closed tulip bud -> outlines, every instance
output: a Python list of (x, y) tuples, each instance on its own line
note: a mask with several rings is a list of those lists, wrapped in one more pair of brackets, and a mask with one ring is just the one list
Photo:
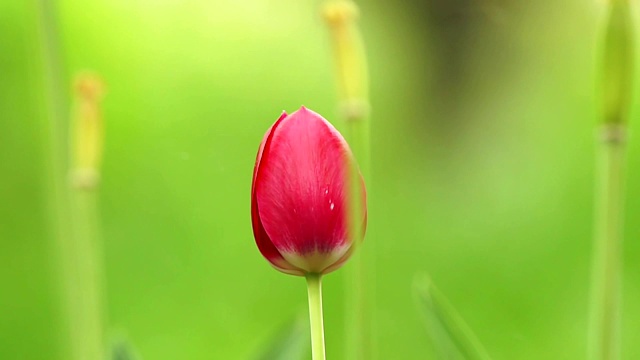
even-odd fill
[[(303, 107), (289, 115), (284, 112), (265, 134), (258, 152), (254, 169), (251, 198), (252, 202), (252, 225), (257, 246), (264, 257), (277, 269), (285, 273), (303, 276), (307, 274), (326, 274), (340, 267), (350, 256), (355, 246), (354, 242), (362, 239), (353, 239), (349, 218), (350, 201), (350, 188), (349, 175), (355, 167), (355, 161), (348, 145), (339, 132), (319, 114)], [(363, 207), (362, 218), (353, 220), (362, 226), (362, 231), (356, 232), (363, 235), (366, 224), (366, 205), (364, 185), (360, 176)]]

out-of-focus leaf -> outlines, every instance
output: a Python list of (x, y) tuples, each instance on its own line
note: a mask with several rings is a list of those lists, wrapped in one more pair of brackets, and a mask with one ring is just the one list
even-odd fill
[(490, 357), (476, 336), (470, 328), (458, 314), (450, 303), (436, 287), (427, 275), (418, 275), (414, 284), (414, 291), (417, 298), (420, 310), (423, 314), (427, 330), (439, 359), (448, 360), (490, 360)]
[(129, 342), (125, 339), (118, 339), (112, 343), (110, 360), (115, 360), (142, 360), (135, 352)]
[(254, 359), (257, 360), (299, 360), (310, 357), (310, 341), (308, 320), (301, 316), (285, 326), (274, 335), (272, 339)]

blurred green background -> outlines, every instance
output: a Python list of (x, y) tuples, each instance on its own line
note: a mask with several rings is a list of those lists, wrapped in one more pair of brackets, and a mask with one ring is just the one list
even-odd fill
[[(410, 289), (415, 273), (427, 271), (473, 329), (494, 359), (582, 359), (585, 355), (592, 228), (597, 108), (594, 95), (597, 28), (602, 15), (599, 3), (574, 0), (525, 2), (513, 0), (403, 1), (359, 1), (370, 64), (373, 144), (368, 243), (377, 253), (376, 318), (379, 359), (430, 359), (433, 355)], [(256, 250), (250, 226), (250, 183), (255, 154), (263, 134), (283, 110), (292, 111), (305, 104), (342, 128), (337, 116), (335, 81), (328, 33), (318, 12), (320, 1), (278, 0), (93, 0), (60, 0), (55, 2), (65, 80), (81, 69), (93, 69), (102, 75), (107, 89), (104, 105), (106, 143), (100, 199), (101, 225), (107, 276), (109, 335), (127, 336), (143, 359), (249, 359), (262, 351), (279, 328), (306, 310), (306, 292), (303, 280), (275, 272)], [(36, 1), (0, 0), (0, 359), (63, 359), (65, 353), (53, 237), (48, 218), (48, 141), (43, 64)], [(623, 358), (640, 359), (640, 243), (640, 182), (638, 122), (633, 120), (627, 174)], [(344, 270), (326, 276), (324, 294), (327, 349), (329, 359), (344, 359)]]

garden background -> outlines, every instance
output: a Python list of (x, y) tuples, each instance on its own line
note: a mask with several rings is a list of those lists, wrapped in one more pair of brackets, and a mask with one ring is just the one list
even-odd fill
[[(367, 48), (371, 83), (372, 177), (369, 182), (369, 225), (364, 246), (374, 246), (377, 265), (375, 295), (376, 342), (380, 359), (429, 359), (432, 351), (411, 287), (417, 273), (428, 273), (496, 359), (579, 359), (585, 356), (593, 224), (596, 123), (596, 45), (603, 7), (598, 1), (509, 0), (359, 1), (361, 27)], [(256, 151), (266, 129), (284, 109), (290, 112), (303, 105), (317, 111), (341, 129), (329, 33), (319, 13), (319, 1), (281, 0), (93, 0), (61, 0), (53, 2), (66, 103), (71, 104), (71, 80), (76, 72), (90, 68), (104, 80), (105, 146), (99, 206), (107, 291), (108, 335), (127, 339), (143, 359), (251, 359), (261, 353), (281, 327), (307, 312), (305, 282), (272, 270), (254, 245), (250, 222), (250, 186)], [(0, 359), (64, 359), (65, 349), (48, 200), (49, 133), (42, 37), (36, 1), (4, 0), (0, 2)], [(633, 115), (628, 154), (623, 325), (623, 359), (640, 359), (640, 224), (640, 122)], [(328, 359), (343, 359), (345, 354), (344, 293), (346, 270), (325, 277), (324, 298)]]

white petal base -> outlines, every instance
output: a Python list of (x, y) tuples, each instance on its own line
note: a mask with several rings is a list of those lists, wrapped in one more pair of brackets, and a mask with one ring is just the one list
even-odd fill
[(280, 252), (287, 262), (296, 267), (310, 273), (321, 273), (326, 269), (337, 262), (346, 254), (350, 247), (350, 244), (346, 244), (335, 248), (330, 253), (315, 251), (311, 253), (303, 254), (284, 252)]

